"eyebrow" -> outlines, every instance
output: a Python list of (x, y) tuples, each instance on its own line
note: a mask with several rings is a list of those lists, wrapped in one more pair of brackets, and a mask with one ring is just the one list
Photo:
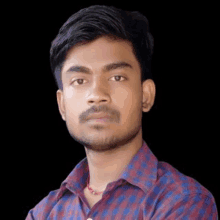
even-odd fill
[[(102, 68), (103, 72), (109, 72), (109, 71), (121, 68), (128, 68), (133, 69), (132, 65), (129, 64), (129, 63), (122, 61), (121, 62), (117, 62), (111, 63), (106, 65)], [(92, 74), (91, 73), (90, 69), (84, 66), (76, 65), (72, 66), (65, 72), (68, 73), (72, 73), (76, 72), (88, 74)]]

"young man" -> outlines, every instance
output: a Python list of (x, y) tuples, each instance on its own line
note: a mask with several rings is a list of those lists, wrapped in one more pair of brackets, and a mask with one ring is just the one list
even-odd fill
[(53, 191), (28, 212), (27, 220), (34, 219), (140, 219), (217, 219), (217, 211), (214, 198), (210, 192), (195, 180), (179, 172), (169, 164), (157, 160), (142, 137), (142, 112), (149, 112), (154, 103), (156, 91), (155, 83), (151, 78), (151, 70), (150, 65), (154, 42), (149, 29), (148, 19), (137, 12), (128, 12), (112, 7), (96, 5), (82, 10), (71, 16), (61, 28), (51, 47), (51, 67), (58, 86), (57, 99), (59, 110), (62, 118), (66, 123), (70, 135), (85, 148), (86, 156), (73, 170), (62, 184), (59, 189)]

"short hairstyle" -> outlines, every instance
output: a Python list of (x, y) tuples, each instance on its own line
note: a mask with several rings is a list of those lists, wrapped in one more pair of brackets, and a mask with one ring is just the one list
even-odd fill
[(154, 40), (149, 28), (149, 24), (148, 20), (144, 15), (137, 11), (132, 11), (132, 12), (119, 9), (113, 6), (99, 5), (94, 5), (82, 9), (70, 16), (60, 29), (57, 36), (55, 38), (51, 43), (50, 54), (50, 62), (51, 68), (56, 84), (59, 89), (63, 90), (63, 86), (61, 74), (62, 68), (66, 58), (67, 53), (73, 46), (86, 44), (100, 37), (105, 36), (115, 40), (126, 40), (132, 43), (133, 48), (132, 49), (135, 56), (141, 67), (141, 82), (151, 78), (152, 79), (151, 67), (152, 53), (153, 55)]

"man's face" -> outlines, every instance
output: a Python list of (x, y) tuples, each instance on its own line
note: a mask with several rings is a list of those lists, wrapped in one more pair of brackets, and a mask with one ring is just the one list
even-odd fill
[[(62, 73), (63, 91), (58, 90), (57, 97), (59, 107), (62, 117), (66, 122), (67, 128), (71, 136), (78, 142), (90, 150), (102, 152), (116, 148), (129, 142), (140, 132), (142, 123), (142, 97), (143, 99), (141, 80), (141, 69), (137, 60), (132, 51), (132, 47), (127, 41), (110, 41), (107, 37), (102, 37), (90, 43), (72, 48), (68, 53), (62, 69)], [(110, 119), (105, 122), (97, 122), (88, 118), (96, 112), (102, 112), (110, 115)], [(104, 66), (119, 62), (125, 62), (131, 66), (110, 69), (103, 69)], [(89, 74), (78, 71), (74, 71), (69, 68), (77, 65), (88, 68)]]

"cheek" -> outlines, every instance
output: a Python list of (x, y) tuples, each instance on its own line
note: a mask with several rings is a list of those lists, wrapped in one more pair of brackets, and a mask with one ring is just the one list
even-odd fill
[(76, 110), (80, 111), (78, 110), (82, 109), (82, 105), (83, 103), (82, 101), (85, 96), (84, 94), (78, 94), (77, 94), (71, 87), (67, 88), (65, 90), (64, 96), (65, 94), (65, 103), (68, 108), (69, 109), (71, 110), (70, 113), (72, 112), (73, 115), (73, 112), (76, 116), (77, 115), (76, 113), (80, 114), (79, 113), (81, 112), (75, 112), (75, 110)]
[(67, 100), (67, 101), (72, 98), (74, 94), (73, 93), (73, 89), (71, 87), (67, 87), (64, 91), (64, 94)]
[(117, 95), (115, 95), (115, 99), (117, 103), (117, 105), (121, 112), (123, 112), (123, 116), (125, 119), (132, 116), (134, 118), (138, 111), (140, 111), (141, 105), (141, 99), (140, 95), (137, 95), (136, 91), (135, 91), (131, 89), (127, 89), (129, 90), (124, 90), (118, 91)]
[(78, 113), (77, 110), (78, 109), (76, 100), (74, 98), (75, 96), (73, 90), (69, 88), (65, 88), (64, 93), (65, 100), (64, 98), (65, 105), (65, 109), (67, 120), (70, 122), (68, 123), (74, 124), (76, 122)]

